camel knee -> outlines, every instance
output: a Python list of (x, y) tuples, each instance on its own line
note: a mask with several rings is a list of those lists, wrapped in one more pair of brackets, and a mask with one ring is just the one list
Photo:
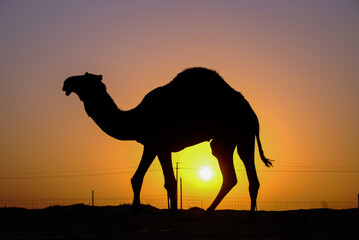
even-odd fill
[(256, 199), (257, 197), (258, 192), (260, 185), (261, 184), (257, 181), (250, 183), (249, 187), (250, 197)]
[(142, 179), (135, 176), (131, 178), (131, 183), (134, 194), (134, 196), (132, 206), (132, 213), (139, 213), (140, 209), (140, 194), (142, 183)]
[(134, 192), (138, 192), (140, 191), (142, 186), (143, 180), (142, 178), (138, 178), (135, 174), (131, 179), (131, 185)]
[(165, 188), (170, 196), (173, 195), (175, 195), (177, 190), (177, 182), (175, 179), (172, 181), (165, 182), (164, 188)]
[(237, 178), (236, 174), (233, 172), (232, 174), (228, 174), (223, 176), (223, 187), (226, 191), (230, 191), (234, 186), (236, 186), (238, 181)]
[(229, 176), (231, 177), (227, 176), (229, 177), (224, 177), (223, 182), (224, 189), (225, 187), (227, 190), (228, 191), (232, 189), (237, 183), (238, 181), (236, 176), (235, 174), (233, 175)]

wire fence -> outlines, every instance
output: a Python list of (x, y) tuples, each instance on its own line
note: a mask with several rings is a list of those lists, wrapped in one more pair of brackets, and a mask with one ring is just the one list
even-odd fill
[[(0, 208), (8, 208), (13, 207), (31, 209), (40, 209), (57, 205), (65, 206), (77, 204), (81, 204), (99, 206), (116, 206), (126, 204), (131, 204), (133, 198), (117, 197), (100, 197), (94, 198), (92, 203), (92, 198), (31, 198), (9, 197), (0, 197)], [(327, 201), (257, 201), (257, 210), (274, 211), (279, 211), (303, 209), (316, 209), (320, 208), (341, 209), (346, 209), (357, 208), (359, 207), (357, 202)], [(217, 209), (249, 210), (250, 206), (250, 199), (229, 199), (227, 200), (223, 200)], [(213, 201), (209, 199), (196, 199), (184, 198), (182, 201), (182, 208), (187, 209), (197, 207), (204, 209), (208, 208)], [(145, 197), (141, 199), (141, 203), (150, 205), (162, 209), (166, 209), (168, 206), (168, 202), (167, 197)], [(180, 200), (178, 206), (181, 207)]]

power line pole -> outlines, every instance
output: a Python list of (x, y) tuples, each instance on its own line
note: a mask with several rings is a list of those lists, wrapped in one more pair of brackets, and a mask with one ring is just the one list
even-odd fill
[(169, 194), (167, 192), (167, 199), (168, 209), (170, 209), (170, 203)]
[(182, 178), (180, 178), (180, 208), (182, 211)]
[(180, 163), (176, 162), (176, 205), (178, 205), (178, 168), (179, 170), (178, 165)]

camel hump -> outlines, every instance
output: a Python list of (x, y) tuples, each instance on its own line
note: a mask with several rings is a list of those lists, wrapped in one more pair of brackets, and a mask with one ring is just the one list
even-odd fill
[[(220, 90), (221, 88), (233, 90), (223, 79), (216, 71), (201, 67), (194, 67), (186, 69), (180, 73), (168, 84), (173, 86), (171, 87), (182, 88), (191, 88), (195, 89), (199, 88), (204, 90), (208, 90), (212, 87), (216, 89), (216, 91)], [(220, 89), (217, 88), (220, 87)]]
[(233, 105), (243, 104), (245, 101), (241, 93), (235, 90), (223, 80), (223, 79), (216, 71), (200, 67), (195, 67), (186, 69), (178, 74), (173, 80), (166, 85), (157, 88), (148, 93), (141, 102), (139, 106), (140, 109), (147, 109), (162, 108), (168, 107), (174, 110), (196, 108), (200, 108), (202, 109), (215, 107), (222, 108), (227, 108)]

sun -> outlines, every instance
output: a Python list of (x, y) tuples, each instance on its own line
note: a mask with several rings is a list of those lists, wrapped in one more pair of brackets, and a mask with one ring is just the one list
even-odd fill
[(213, 174), (212, 170), (209, 167), (205, 166), (204, 168), (203, 166), (199, 172), (200, 177), (204, 180), (206, 181), (212, 178)]

